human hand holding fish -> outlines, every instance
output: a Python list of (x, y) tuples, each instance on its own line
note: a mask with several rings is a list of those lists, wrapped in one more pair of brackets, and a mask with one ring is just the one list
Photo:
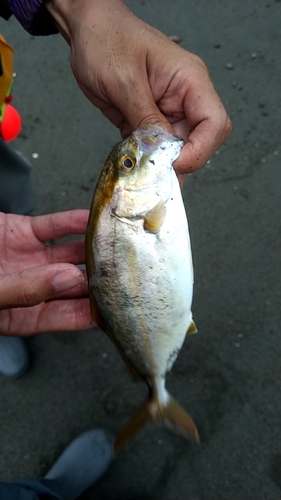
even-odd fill
[(121, 132), (123, 139), (136, 129), (149, 125), (158, 125), (183, 138), (186, 143), (174, 165), (178, 174), (189, 173), (203, 166), (230, 134), (231, 130), (230, 120), (215, 90), (204, 62), (198, 57), (177, 45), (165, 35), (135, 16), (121, 0), (47, 0), (46, 5), (62, 34), (70, 44), (72, 69), (80, 87), (86, 95)]
[(78, 241), (63, 243), (59, 243), (49, 246), (45, 245), (45, 240), (56, 239), (72, 234), (85, 234), (89, 212), (85, 210), (74, 210), (72, 211), (32, 217), (0, 213), (0, 334), (22, 336), (45, 332), (79, 330), (93, 327), (89, 306), (87, 278), (84, 272), (77, 268), (75, 264), (85, 263), (84, 241)]

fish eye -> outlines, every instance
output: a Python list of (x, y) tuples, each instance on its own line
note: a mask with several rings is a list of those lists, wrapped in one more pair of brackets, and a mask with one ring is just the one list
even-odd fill
[(118, 167), (122, 172), (127, 173), (131, 172), (135, 166), (136, 162), (136, 159), (130, 155), (126, 154), (123, 154), (118, 160)]
[(133, 163), (131, 159), (130, 158), (126, 158), (123, 163), (124, 167), (129, 168), (131, 168), (133, 165)]

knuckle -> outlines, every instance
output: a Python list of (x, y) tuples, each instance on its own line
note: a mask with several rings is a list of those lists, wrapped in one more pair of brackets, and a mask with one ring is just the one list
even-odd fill
[(192, 54), (193, 62), (195, 63), (203, 70), (209, 75), (209, 71), (207, 66), (203, 60), (198, 56), (196, 54)]
[(41, 303), (44, 299), (41, 291), (40, 291), (31, 283), (27, 283), (25, 282), (22, 287), (22, 288), (19, 299), (19, 303), (24, 307), (28, 307), (36, 305)]
[(142, 114), (145, 118), (140, 117), (139, 122), (137, 128), (140, 128), (151, 125), (152, 126), (159, 125), (163, 127), (164, 125), (167, 129), (167, 124), (163, 117), (163, 119), (161, 119), (161, 115), (159, 118), (159, 114), (150, 112), (146, 114), (144, 110)]

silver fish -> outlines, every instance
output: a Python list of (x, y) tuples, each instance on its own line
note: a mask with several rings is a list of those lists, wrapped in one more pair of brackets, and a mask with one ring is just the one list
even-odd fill
[(172, 163), (179, 155), (184, 143), (182, 139), (159, 127), (137, 130), (129, 137), (115, 146), (105, 162), (93, 197), (86, 238), (86, 260), (89, 283), (92, 315), (98, 325), (112, 340), (130, 371), (146, 382), (149, 389), (149, 399), (139, 409), (117, 437), (115, 447), (116, 452), (148, 422), (165, 422), (185, 435), (198, 441), (198, 431), (192, 419), (170, 395), (165, 388), (165, 375), (172, 367), (183, 344), (186, 334), (198, 331), (192, 319), (193, 269), (188, 224), (178, 181)]

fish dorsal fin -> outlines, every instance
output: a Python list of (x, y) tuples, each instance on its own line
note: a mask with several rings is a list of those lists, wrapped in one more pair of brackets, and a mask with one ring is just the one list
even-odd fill
[(157, 233), (160, 229), (165, 219), (166, 213), (166, 208), (162, 200), (160, 200), (157, 205), (152, 208), (145, 216), (144, 221), (144, 229), (152, 233)]
[(186, 333), (186, 335), (190, 335), (193, 334), (198, 333), (198, 331), (196, 325), (193, 320), (192, 320)]

